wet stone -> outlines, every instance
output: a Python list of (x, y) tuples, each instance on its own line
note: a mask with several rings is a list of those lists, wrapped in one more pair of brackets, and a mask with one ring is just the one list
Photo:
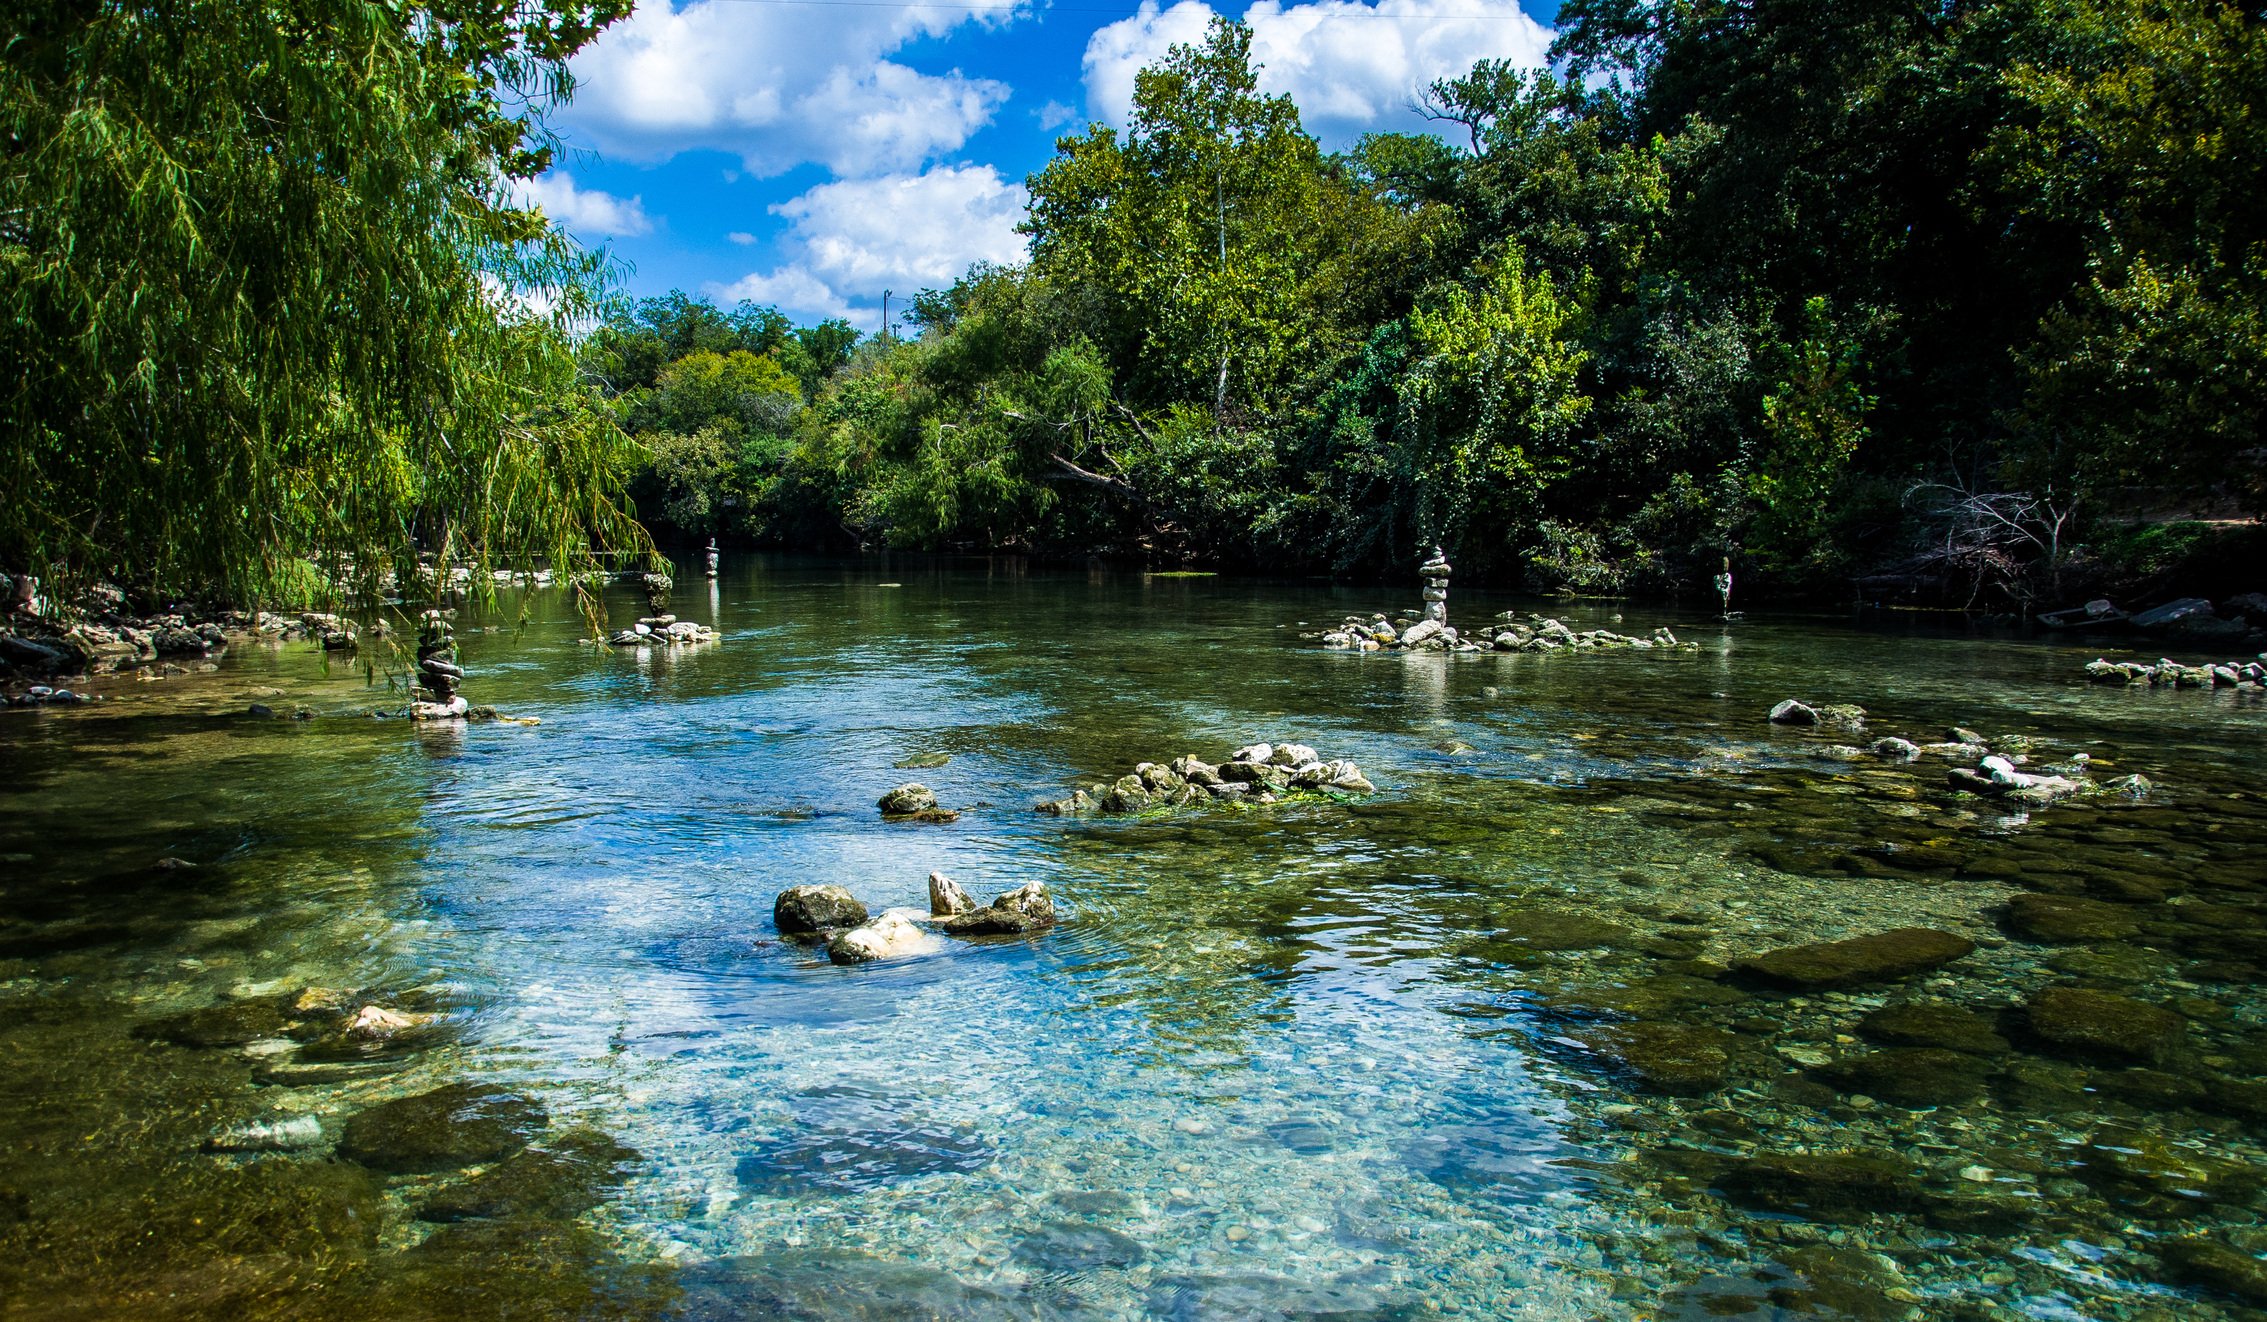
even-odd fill
[(917, 1101), (862, 1086), (845, 1084), (811, 1089), (793, 1098), (794, 1122), (779, 1135), (760, 1143), (737, 1163), (738, 1182), (749, 1191), (774, 1196), (790, 1196), (824, 1190), (854, 1192), (886, 1187), (920, 1176), (975, 1171), (993, 1159), (994, 1153), (974, 1127), (935, 1117)]
[(1718, 1179), (1719, 1188), (1736, 1202), (1765, 1210), (1831, 1220), (1858, 1218), (1877, 1212), (1907, 1210), (1919, 1203), (1919, 1192), (1905, 1164), (1886, 1154), (1852, 1152), (1764, 1153), (1733, 1164)]
[(2239, 1299), (2250, 1304), (2267, 1307), (2267, 1262), (2208, 1239), (2194, 1238), (2167, 1243), (2158, 1251), (2169, 1278), (2180, 1285), (2195, 1287)]
[(1972, 1055), (1933, 1047), (1891, 1047), (1835, 1061), (1814, 1071), (1816, 1076), (1842, 1093), (1867, 1096), (1909, 1108), (1961, 1104), (1982, 1094), (1990, 1070), (1987, 1063)]
[(1130, 1195), (1117, 1190), (1061, 1190), (1050, 1196), (1049, 1201), (1063, 1212), (1078, 1216), (1124, 1215), (1135, 1212), (1138, 1201)]
[(1864, 937), (1785, 948), (1734, 961), (1733, 970), (1752, 979), (1777, 986), (1808, 990), (1829, 989), (1902, 979), (1936, 969), (1972, 952), (1973, 943), (1955, 934), (1926, 928), (1903, 928)]
[(2024, 939), (2045, 944), (2064, 944), (2109, 941), (2134, 935), (2140, 928), (2130, 908), (2095, 900), (2058, 895), (2028, 894), (2015, 897), (2007, 907), (2005, 924), (2010, 933)]
[(1081, 1272), (1106, 1267), (1127, 1267), (1144, 1260), (1148, 1251), (1137, 1241), (1115, 1230), (1078, 1222), (1064, 1221), (1049, 1223), (1018, 1242), (1013, 1255), (1017, 1261), (1034, 1270), (1046, 1272)]
[(1147, 1317), (1166, 1322), (1287, 1322), (1291, 1319), (1328, 1319), (1332, 1322), (1380, 1322), (1422, 1315), (1414, 1301), (1392, 1298), (1375, 1286), (1349, 1281), (1311, 1282), (1255, 1273), (1226, 1275), (1176, 1275), (1159, 1278), (1149, 1288), (1143, 1301)]
[(2051, 1051), (2085, 1061), (2124, 1064), (2162, 1064), (2181, 1055), (2186, 1045), (2187, 1023), (2179, 1014), (2117, 994), (2080, 988), (2057, 987), (2044, 989), (2031, 997), (2025, 1012), (2030, 1033)]
[(1534, 908), (1498, 918), (1496, 931), (1472, 949), (1484, 959), (1492, 949), (1515, 954), (1524, 951), (1558, 952), (1620, 946), (1631, 940), (1630, 928), (1581, 914)]
[(1609, 1024), (1592, 1030), (1582, 1039), (1606, 1061), (1628, 1074), (1646, 1090), (1678, 1096), (1697, 1096), (1721, 1087), (1731, 1064), (1732, 1035), (1706, 1026), (1665, 1023)]
[(292, 1022), (288, 997), (264, 997), (231, 1001), (158, 1020), (145, 1025), (141, 1031), (147, 1037), (184, 1046), (204, 1048), (237, 1046), (282, 1035)]
[(837, 929), (855, 927), (867, 921), (869, 914), (865, 906), (840, 885), (805, 885), (788, 888), (776, 898), (774, 908), (775, 927), (784, 935), (812, 935)]
[(1872, 1011), (1859, 1024), (1859, 1033), (1874, 1041), (1894, 1046), (1941, 1049), (1990, 1056), (2002, 1054), (2009, 1050), (2009, 1041), (1997, 1031), (1991, 1019), (1965, 1007), (1943, 1002), (1906, 1002)]
[(1274, 1123), (1267, 1127), (1268, 1135), (1284, 1148), (1301, 1155), (1318, 1155), (1331, 1151), (1335, 1145), (1333, 1137), (1327, 1127), (1310, 1120), (1291, 1120)]
[(380, 1104), (347, 1119), (338, 1148), (340, 1157), (392, 1174), (456, 1169), (502, 1158), (520, 1150), (547, 1119), (543, 1109), (528, 1099), (493, 1086), (458, 1083)]
[(595, 1130), (578, 1129), (560, 1135), (540, 1149), (527, 1149), (508, 1157), (469, 1180), (441, 1190), (418, 1207), (418, 1218), (433, 1222), (452, 1222), (475, 1218), (526, 1216), (554, 1219), (569, 1219), (601, 1203), (621, 1168), (639, 1155)]

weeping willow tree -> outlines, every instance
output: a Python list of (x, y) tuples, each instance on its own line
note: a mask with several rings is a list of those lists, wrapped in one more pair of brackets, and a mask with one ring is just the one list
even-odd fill
[(419, 553), (491, 567), (579, 567), (601, 552), (650, 552), (620, 488), (630, 443), (578, 383), (566, 333), (603, 293), (602, 259), (579, 250), (516, 192), (551, 161), (541, 114), (568, 92), (567, 58), (631, 6), (623, 0), (16, 0), (0, 20), (0, 337), (0, 568), (43, 572), (66, 583), (104, 575), (146, 592), (217, 592), (243, 602), (277, 600), (319, 569), (324, 580), (368, 593), (411, 580)]

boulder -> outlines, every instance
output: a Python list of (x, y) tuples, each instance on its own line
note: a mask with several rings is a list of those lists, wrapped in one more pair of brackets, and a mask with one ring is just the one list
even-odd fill
[(2181, 1056), (2187, 1037), (2187, 1021), (2175, 1012), (2112, 993), (2072, 987), (2052, 987), (2033, 995), (2026, 1008), (2026, 1021), (2031, 1034), (2050, 1050), (2088, 1062), (2117, 1065), (2162, 1065)]
[(1991, 1067), (1977, 1056), (1935, 1047), (1891, 1047), (1836, 1060), (1813, 1071), (1815, 1076), (1841, 1093), (1865, 1095), (1901, 1106), (1919, 1108), (1968, 1102), (1982, 1093)]
[(520, 1150), (546, 1120), (544, 1109), (527, 1099), (492, 1086), (459, 1082), (418, 1094), (389, 1101), (356, 1114), (347, 1121), (337, 1150), (340, 1157), (388, 1173), (414, 1173), (456, 1169), (499, 1159)]
[(1775, 1152), (1756, 1155), (1729, 1167), (1718, 1180), (1718, 1187), (1736, 1202), (1766, 1210), (1828, 1220), (1860, 1218), (1874, 1213), (1910, 1210), (1922, 1196), (1905, 1163), (1887, 1154), (1856, 1152)]
[(1910, 741), (1895, 736), (1876, 740), (1868, 750), (1878, 756), (1909, 761), (1920, 756), (1921, 749)]
[(958, 883), (941, 873), (933, 871), (928, 875), (928, 892), (931, 915), (938, 917), (950, 917), (973, 912), (977, 906)]
[(878, 806), (884, 817), (909, 816), (939, 808), (937, 796), (927, 787), (917, 783), (908, 783), (891, 790), (878, 800)]
[(1992, 1057), (2006, 1052), (2010, 1045), (1987, 1017), (1965, 1007), (1945, 1002), (1910, 1002), (1884, 1007), (1869, 1014), (1859, 1022), (1858, 1033), (1873, 1041), (1895, 1046), (1942, 1049)]
[(1439, 620), (1425, 619), (1414, 624), (1401, 634), (1398, 640), (1400, 645), (1405, 648), (1412, 648), (1440, 638), (1444, 631), (1445, 626)]
[(2218, 1292), (2256, 1306), (2267, 1307), (2267, 1263), (2257, 1257), (2209, 1239), (2199, 1237), (2173, 1241), (2162, 1246), (2158, 1253), (2172, 1279), (2180, 1284)]
[(2130, 619), (2134, 627), (2145, 630), (2165, 629), (2186, 621), (2215, 618), (2212, 603), (2202, 598), (2183, 598), (2134, 614)]
[(1293, 743), (1286, 743), (1275, 747), (1268, 761), (1277, 766), (1295, 769), (1316, 763), (1319, 759), (1317, 752), (1309, 746)]
[(2015, 896), (2006, 907), (2004, 926), (2016, 937), (2043, 944), (2071, 944), (2115, 940), (2134, 935), (2140, 927), (2130, 907), (2079, 897), (2034, 893)]
[(918, 916), (911, 910), (893, 909), (859, 926), (838, 934), (827, 945), (827, 955), (836, 964), (852, 964), (933, 953), (938, 947), (936, 939), (914, 919)]
[(1812, 707), (1797, 700), (1789, 699), (1779, 703), (1771, 709), (1767, 718), (1772, 724), (1813, 726), (1819, 723), (1819, 713)]
[(1660, 1022), (1636, 1022), (1607, 1025), (1588, 1032), (1581, 1040), (1602, 1058), (1632, 1076), (1645, 1090), (1677, 1096), (1699, 1096), (1715, 1090), (1723, 1085), (1730, 1063), (1731, 1036), (1721, 1030), (1703, 1026)]
[(945, 930), (960, 935), (1021, 934), (1053, 925), (1057, 920), (1055, 907), (1042, 882), (1034, 881), (997, 897), (989, 906), (956, 916), (944, 922)]
[(811, 935), (855, 926), (867, 922), (869, 911), (843, 887), (836, 885), (801, 885), (784, 890), (775, 900), (774, 913), (775, 926), (784, 935)]
[(1918, 927), (1898, 929), (1862, 937), (1785, 948), (1734, 961), (1734, 970), (1752, 979), (1773, 985), (1806, 990), (1829, 989), (1902, 979), (1938, 968), (1972, 952), (1973, 942), (1952, 933)]
[(528, 1148), (490, 1167), (477, 1176), (434, 1193), (416, 1207), (419, 1220), (446, 1223), (478, 1218), (528, 1217), (546, 1219), (570, 1219), (600, 1204), (623, 1166), (638, 1159), (639, 1154), (595, 1130), (577, 1128), (546, 1142), (542, 1149)]
[(1274, 751), (1272, 745), (1261, 743), (1241, 747), (1231, 754), (1230, 763), (1263, 764), (1269, 761)]

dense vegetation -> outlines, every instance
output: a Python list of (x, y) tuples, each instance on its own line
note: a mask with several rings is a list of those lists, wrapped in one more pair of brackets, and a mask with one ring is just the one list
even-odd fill
[(620, 487), (633, 451), (595, 392), (580, 379), (566, 327), (593, 309), (603, 273), (513, 193), (549, 164), (540, 111), (565, 91), (566, 59), (630, 7), (627, 0), (172, 0), (17, 0), (0, 24), (0, 474), (0, 567), (68, 582), (106, 575), (148, 594), (206, 590), (259, 601), (411, 572), (418, 552), (471, 561), (573, 564), (602, 546), (634, 551), (645, 544)]
[(1401, 571), (1436, 540), (1467, 570), (1541, 587), (1607, 591), (1691, 587), (1732, 558), (1745, 580), (1813, 590), (1871, 574), (1873, 586), (2017, 600), (2083, 583), (2088, 555), (2140, 518), (2267, 512), (2267, 31), (2259, 7), (2198, 0), (1752, 1), (1569, 0), (1556, 53), (1564, 78), (1486, 63), (1431, 90), (1440, 135), (1374, 135), (1343, 155), (1321, 152), (1287, 100), (1257, 91), (1246, 28), (1227, 22), (1140, 76), (1131, 126), (1068, 138), (1031, 182), (1028, 265), (980, 269), (915, 301), (906, 332), (856, 346), (840, 325), (794, 332), (770, 312), (657, 299), (618, 315), (584, 355), (648, 450), (640, 509), (682, 530), (805, 544), (1135, 551), (1286, 570)]

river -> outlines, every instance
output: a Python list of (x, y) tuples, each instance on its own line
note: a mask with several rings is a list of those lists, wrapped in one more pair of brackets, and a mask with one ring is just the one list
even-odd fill
[[(91, 707), (0, 714), (0, 1317), (1747, 1318), (2238, 1318), (2259, 1282), (2267, 1035), (2255, 986), (2267, 956), (2267, 707), (2259, 690), (2102, 690), (2077, 673), (2094, 649), (1969, 631), (1787, 614), (1720, 623), (1709, 608), (1522, 601), (1457, 589), (1451, 621), (1544, 609), (1577, 628), (1674, 629), (1693, 649), (1531, 655), (1358, 655), (1300, 636), (1408, 591), (968, 564), (748, 557), (679, 584), (673, 609), (724, 634), (700, 649), (594, 648), (562, 593), (515, 594), (458, 622), (469, 697), (541, 723), (409, 726), (383, 680), (307, 643), (239, 645), (211, 671), (101, 682)], [(920, 904), (932, 869), (979, 897), (1043, 880), (1064, 921), (1032, 937), (948, 941), (929, 957), (841, 968), (773, 930), (772, 899), (791, 884), (841, 883), (872, 908)], [(1120, 817), (1046, 817), (1031, 806), (1152, 762), (1290, 738), (1360, 764), (1375, 796)], [(1936, 742), (1959, 725), (2047, 766), (2087, 753), (2097, 781), (2139, 772), (2156, 787), (2016, 813), (1947, 790), (1943, 756), (1899, 763), (1857, 751), (1884, 734)], [(1975, 945), (1942, 966), (1834, 988), (1770, 984), (1736, 961), (1783, 948), (1920, 927)], [(1864, 734), (1767, 724), (1785, 697), (1865, 707)], [(906, 780), (933, 787), (957, 822), (883, 822), (874, 801)], [(391, 1036), (342, 1029), (367, 1004), (402, 1018)]]

